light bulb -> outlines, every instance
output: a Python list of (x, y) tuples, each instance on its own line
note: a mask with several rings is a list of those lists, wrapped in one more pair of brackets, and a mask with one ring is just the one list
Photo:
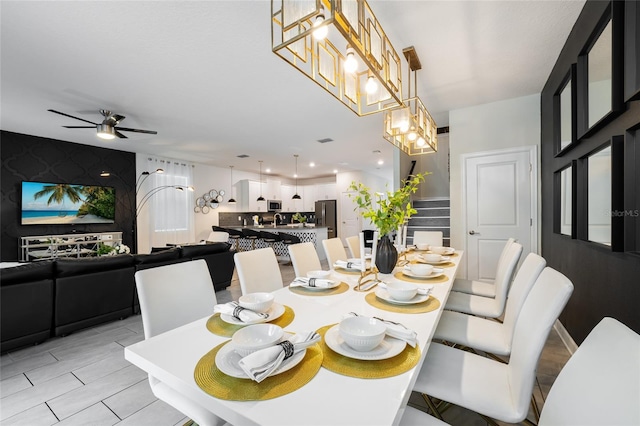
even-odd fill
[(313, 31), (313, 35), (316, 40), (321, 40), (326, 37), (328, 33), (328, 29), (327, 25), (323, 25), (325, 18), (324, 13), (324, 9), (325, 8), (321, 7), (314, 23), (312, 27), (317, 28)]
[(358, 63), (356, 59), (354, 50), (352, 47), (348, 47), (346, 51), (346, 58), (344, 62), (344, 68), (345, 72), (352, 74), (356, 72), (358, 67)]
[(407, 121), (403, 121), (399, 123), (399, 129), (401, 133), (406, 133), (409, 129), (409, 122)]
[(417, 146), (421, 147), (425, 145), (426, 143), (425, 139), (421, 137), (419, 138), (418, 139), (416, 143)]
[(376, 93), (378, 89), (378, 85), (374, 77), (373, 76), (369, 76), (367, 82), (365, 86), (365, 89), (368, 94), (372, 94)]
[(415, 141), (417, 138), (417, 134), (413, 128), (412, 128), (411, 132), (409, 132), (407, 136), (410, 141)]
[(378, 165), (383, 165), (384, 163), (385, 162), (381, 159), (380, 158), (377, 162)]

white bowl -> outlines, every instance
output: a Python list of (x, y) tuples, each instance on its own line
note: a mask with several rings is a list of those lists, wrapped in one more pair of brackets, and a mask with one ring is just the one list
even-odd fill
[(284, 332), (282, 328), (273, 324), (258, 324), (246, 326), (235, 332), (232, 337), (232, 341), (235, 351), (242, 356), (246, 356), (254, 352), (274, 345), (280, 342), (283, 336)]
[(418, 250), (428, 250), (430, 248), (429, 244), (423, 243), (418, 243), (416, 244), (415, 244)]
[(452, 254), (455, 250), (454, 248), (448, 247), (436, 247), (434, 246), (429, 249), (434, 253), (442, 255)]
[(353, 349), (360, 352), (366, 352), (371, 350), (378, 346), (385, 337), (386, 327), (383, 323), (376, 319), (365, 317), (350, 317), (341, 321), (339, 325), (339, 333), (347, 345)]
[(386, 284), (386, 289), (389, 294), (391, 298), (400, 301), (406, 301), (410, 300), (416, 296), (418, 289), (415, 285), (407, 282), (399, 282), (393, 281)]
[(267, 312), (272, 305), (274, 301), (274, 296), (272, 293), (260, 292), (255, 293), (251, 293), (244, 295), (240, 296), (238, 302), (241, 307), (251, 310), (255, 312), (260, 312), (262, 313)]
[(423, 257), (426, 261), (431, 262), (438, 262), (442, 261), (442, 255), (438, 254), (430, 253), (428, 254), (424, 254)]
[(432, 265), (428, 264), (418, 263), (414, 263), (416, 264), (410, 264), (409, 267), (410, 270), (413, 274), (421, 276), (426, 276), (431, 275), (432, 272), (434, 267)]
[(307, 272), (307, 276), (308, 278), (327, 279), (330, 275), (330, 271), (319, 270), (315, 270), (313, 271), (309, 271)]

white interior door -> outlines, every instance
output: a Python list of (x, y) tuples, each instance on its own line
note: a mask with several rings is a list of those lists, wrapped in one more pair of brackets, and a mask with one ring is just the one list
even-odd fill
[(358, 212), (353, 209), (357, 206), (349, 196), (349, 192), (342, 192), (340, 206), (341, 214), (341, 223), (340, 236), (344, 244), (348, 236), (358, 235), (361, 227), (360, 216)]
[(536, 186), (535, 147), (473, 154), (464, 157), (464, 193), (466, 225), (467, 279), (490, 281), (494, 279), (499, 256), (507, 239), (513, 236), (523, 247), (523, 259), (530, 251), (536, 251), (535, 234), (536, 222)]

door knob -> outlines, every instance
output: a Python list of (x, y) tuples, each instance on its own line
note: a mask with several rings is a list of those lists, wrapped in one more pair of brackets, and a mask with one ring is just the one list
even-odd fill
[(469, 235), (475, 235), (480, 233), (476, 233), (474, 230), (470, 230), (472, 231), (469, 231)]

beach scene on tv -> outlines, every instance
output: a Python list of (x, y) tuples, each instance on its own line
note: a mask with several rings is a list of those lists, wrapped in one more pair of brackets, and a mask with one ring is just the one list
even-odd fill
[(102, 223), (114, 223), (115, 213), (115, 189), (111, 187), (31, 182), (22, 182), (22, 214), (21, 221), (22, 225), (39, 224), (43, 225), (54, 224), (79, 224)]

